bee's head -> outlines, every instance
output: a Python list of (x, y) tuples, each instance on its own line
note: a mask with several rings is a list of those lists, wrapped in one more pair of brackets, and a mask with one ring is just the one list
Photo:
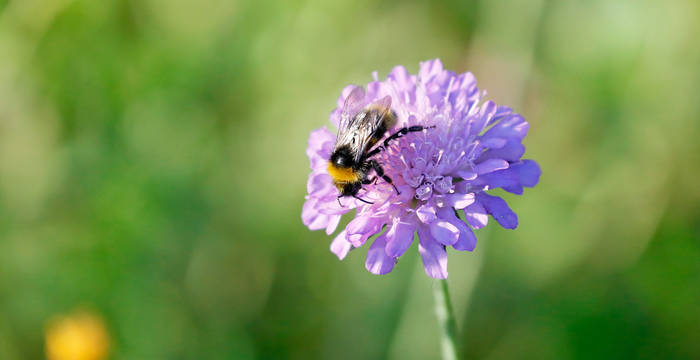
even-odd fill
[(349, 148), (345, 147), (340, 147), (335, 150), (332, 154), (330, 158), (330, 162), (335, 166), (339, 168), (348, 168), (354, 166), (354, 158)]

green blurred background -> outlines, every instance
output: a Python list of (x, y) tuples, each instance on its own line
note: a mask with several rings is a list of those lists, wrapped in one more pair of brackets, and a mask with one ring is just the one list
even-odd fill
[(299, 217), (309, 170), (305, 150), (309, 131), (326, 124), (340, 90), (349, 83), (365, 84), (376, 69), (382, 78), (398, 63), (415, 73), (419, 61), (439, 57), (450, 70), (473, 72), (491, 100), (512, 106), (531, 122), (525, 157), (538, 160), (544, 172), (539, 184), (522, 196), (505, 196), (520, 218), (520, 228), (511, 232), (492, 225), (477, 232), (480, 241), (474, 253), (449, 252), (450, 284), (466, 359), (700, 359), (700, 73), (700, 4), (696, 1), (408, 1), (375, 2), (190, 0), (0, 0), (0, 359), (43, 359), (44, 328), (51, 317), (87, 307), (103, 316), (111, 338), (111, 359), (432, 359), (440, 353), (429, 278), (424, 274), (414, 246), (389, 276), (373, 276), (364, 269), (365, 247), (340, 262), (327, 250), (332, 237), (305, 229)]

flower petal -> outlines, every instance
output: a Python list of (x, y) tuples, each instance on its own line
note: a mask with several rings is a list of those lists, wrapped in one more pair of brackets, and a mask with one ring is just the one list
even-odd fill
[(518, 217), (508, 206), (504, 199), (499, 197), (490, 195), (482, 192), (482, 193), (477, 194), (477, 199), (484, 207), (488, 213), (492, 215), (497, 222), (503, 227), (509, 229), (515, 229), (518, 224)]
[(529, 128), (529, 125), (520, 114), (513, 114), (505, 117), (484, 133), (483, 138), (497, 137), (510, 138), (521, 140), (525, 137)]
[(509, 167), (509, 163), (502, 159), (490, 159), (477, 164), (474, 168), (478, 175), (490, 173), (496, 171), (506, 169)]
[(419, 252), (421, 256), (425, 270), (428, 276), (439, 279), (444, 279), (448, 277), (447, 264), (447, 256), (445, 247), (433, 239), (429, 231), (425, 231), (425, 229), (419, 229)]
[(334, 140), (334, 136), (326, 126), (323, 126), (319, 128), (312, 131), (309, 136), (306, 153), (308, 157), (312, 157), (318, 154), (318, 151), (322, 150), (325, 143)]
[(509, 169), (505, 169), (481, 175), (474, 181), (470, 184), (473, 186), (480, 185), (487, 185), (491, 188), (496, 188), (501, 187), (505, 188), (519, 185), (518, 175), (513, 171)]
[[(497, 110), (496, 104), (492, 101), (486, 101), (481, 107), (480, 112), (471, 124), (469, 129), (469, 133), (474, 135), (479, 134), (493, 117)], [(491, 136), (494, 137), (499, 137), (497, 136)]]
[(387, 77), (387, 79), (393, 80), (399, 88), (403, 89), (407, 89), (413, 86), (414, 81), (412, 80), (413, 75), (409, 74), (405, 67), (400, 65), (393, 68)]
[(430, 203), (426, 203), (418, 208), (416, 211), (416, 216), (424, 223), (429, 224), (437, 219), (435, 207)]
[(496, 149), (492, 148), (487, 150), (478, 157), (477, 162), (482, 162), (491, 159), (501, 159), (512, 162), (518, 161), (522, 156), (524, 154), (525, 150), (524, 146), (520, 143), (520, 140), (509, 140), (503, 147)]
[(332, 252), (340, 259), (338, 260), (343, 260), (351, 249), (353, 248), (351, 243), (346, 239), (346, 231), (344, 230), (337, 235), (331, 243), (330, 248), (331, 252)]
[(358, 216), (349, 223), (346, 228), (347, 234), (346, 239), (355, 247), (361, 247), (369, 237), (379, 232), (384, 222), (380, 219), (368, 216)]
[(317, 198), (309, 198), (304, 204), (302, 210), (302, 222), (311, 230), (318, 230), (326, 228), (328, 224), (329, 220), (329, 216), (318, 212), (316, 207), (317, 203)]
[(459, 229), (459, 239), (452, 245), (456, 250), (465, 251), (471, 251), (475, 248), (477, 239), (471, 229), (457, 216), (453, 208), (443, 208), (438, 213), (441, 218), (449, 222)]
[(444, 245), (451, 245), (458, 241), (459, 235), (459, 229), (454, 225), (448, 221), (444, 220), (438, 220), (429, 225), (430, 232), (434, 239)]
[(475, 202), (464, 209), (465, 214), (465, 218), (468, 224), (475, 229), (482, 228), (487, 225), (488, 221), (488, 215), (485, 208), (479, 203)]
[(443, 66), (439, 58), (438, 59), (430, 60), (420, 63), (419, 77), (423, 83), (428, 82), (435, 76), (443, 71)]
[(524, 160), (520, 163), (512, 165), (512, 169), (518, 174), (520, 184), (527, 187), (531, 187), (535, 186), (538, 182), (541, 174), (541, 170), (539, 166), (535, 161), (531, 160)]
[(464, 226), (460, 228), (460, 233), (458, 241), (452, 245), (454, 249), (461, 251), (472, 251), (475, 249), (477, 242), (477, 238), (473, 232), (466, 224), (462, 223)]
[(503, 138), (495, 137), (491, 137), (493, 138), (483, 139), (482, 144), (484, 147), (492, 149), (499, 149), (503, 147), (507, 143), (507, 139)]
[(330, 214), (328, 223), (325, 231), (327, 235), (331, 235), (336, 229), (340, 221), (341, 217), (340, 215), (331, 215)]
[(454, 193), (448, 195), (449, 204), (456, 209), (463, 209), (475, 202), (475, 197), (473, 193)]
[(387, 256), (396, 258), (399, 257), (405, 253), (412, 243), (414, 238), (415, 227), (414, 223), (402, 221), (398, 218), (393, 221), (391, 228), (386, 233), (387, 242), (386, 251)]
[(318, 173), (314, 174), (311, 174), (307, 182), (307, 192), (312, 195), (316, 195), (314, 194), (331, 190), (332, 185), (332, 177), (325, 173)]
[(478, 175), (476, 172), (464, 170), (459, 170), (461, 171), (457, 171), (457, 174), (464, 180), (468, 181), (476, 179)]
[(392, 271), (395, 264), (395, 260), (393, 257), (387, 256), (385, 251), (386, 241), (385, 233), (375, 239), (368, 251), (365, 264), (366, 269), (373, 274), (381, 275), (386, 274)]

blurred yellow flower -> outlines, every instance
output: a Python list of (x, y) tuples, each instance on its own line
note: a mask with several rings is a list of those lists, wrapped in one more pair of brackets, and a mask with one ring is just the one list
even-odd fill
[(108, 335), (102, 320), (99, 316), (86, 312), (79, 312), (66, 316), (58, 317), (50, 321), (46, 330), (46, 352), (48, 360), (98, 360), (105, 359), (107, 355), (109, 344)]

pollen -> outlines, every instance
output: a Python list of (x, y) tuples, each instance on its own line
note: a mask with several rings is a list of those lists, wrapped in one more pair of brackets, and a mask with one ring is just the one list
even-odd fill
[(358, 172), (354, 171), (351, 167), (344, 168), (338, 167), (332, 163), (329, 162), (328, 167), (328, 171), (330, 175), (331, 175), (335, 182), (340, 183), (353, 183), (361, 180)]

